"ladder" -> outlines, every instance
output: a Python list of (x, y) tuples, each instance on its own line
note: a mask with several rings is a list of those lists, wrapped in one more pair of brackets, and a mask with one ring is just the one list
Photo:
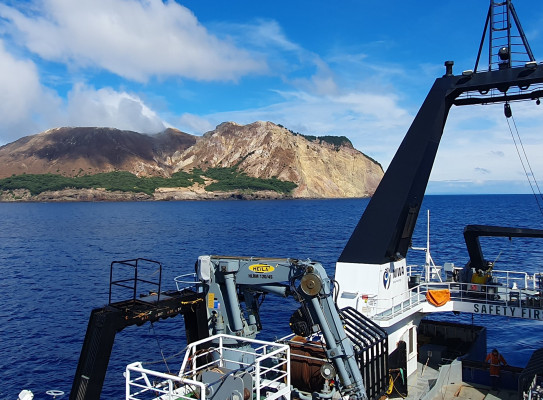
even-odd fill
[(479, 62), (487, 31), (489, 36), (488, 47), (488, 71), (499, 69), (503, 69), (523, 65), (527, 62), (535, 61), (534, 57), (521, 25), (514, 7), (511, 0), (490, 0), (490, 5), (478, 54), (474, 71), (477, 72)]

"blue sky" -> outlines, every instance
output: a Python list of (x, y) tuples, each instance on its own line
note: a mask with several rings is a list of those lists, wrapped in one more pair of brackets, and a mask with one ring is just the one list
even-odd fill
[[(172, 1), (148, 0), (2, 0), (0, 4), (0, 145), (57, 126), (106, 126), (154, 134), (170, 126), (198, 136), (227, 120), (243, 124), (265, 119), (307, 135), (346, 135), (356, 147), (380, 162), (386, 168), (432, 84), (444, 71), (444, 60), (455, 60), (455, 72), (473, 68), (489, 4), (488, 0), (395, 1), (275, 1), (271, 2), (202, 0)], [(429, 186), (429, 193), (522, 193), (530, 190), (503, 114), (503, 105), (462, 107), (451, 111)], [(540, 133), (543, 120), (543, 109), (532, 102), (513, 104), (513, 114), (535, 177), (543, 176), (543, 160)], [(543, 58), (543, 1), (516, 0), (515, 6), (535, 56)]]

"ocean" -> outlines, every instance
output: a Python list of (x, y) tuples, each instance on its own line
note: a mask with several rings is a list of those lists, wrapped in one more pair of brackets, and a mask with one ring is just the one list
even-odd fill
[[(335, 263), (369, 200), (365, 199), (339, 199), (335, 200), (294, 200), (182, 202), (86, 203), (0, 203), (0, 291), (3, 295), (0, 310), (0, 399), (15, 399), (22, 389), (33, 390), (36, 400), (52, 398), (44, 393), (52, 389), (66, 392), (61, 398), (68, 399), (91, 310), (108, 303), (110, 262), (141, 257), (161, 262), (163, 269), (163, 289), (175, 289), (173, 277), (193, 271), (197, 256), (207, 254), (245, 256), (308, 258), (321, 262), (333, 277)], [(543, 229), (543, 218), (533, 196), (528, 195), (425, 196), (413, 240), (413, 246), (424, 247), (426, 242), (426, 210), (430, 209), (431, 252), (436, 263), (453, 262), (459, 267), (468, 260), (462, 229), (468, 224), (515, 226)], [(172, 372), (179, 368), (180, 354), (185, 345), (183, 317), (179, 316), (158, 323), (128, 328), (117, 334), (101, 399), (124, 399), (124, 367), (135, 361), (151, 362), (165, 359)], [(524, 366), (532, 351), (543, 346), (543, 323), (500, 317), (461, 315), (445, 315), (455, 320), (487, 326), (488, 346), (499, 348), (511, 365)], [(543, 248), (541, 239), (523, 239), (483, 238), (481, 242), (487, 259), (498, 259), (496, 267), (532, 272), (543, 272)], [(269, 339), (288, 333), (288, 321), (295, 304), (268, 296), (261, 309), (265, 332), (260, 338)], [(424, 253), (410, 251), (408, 262), (424, 263)]]

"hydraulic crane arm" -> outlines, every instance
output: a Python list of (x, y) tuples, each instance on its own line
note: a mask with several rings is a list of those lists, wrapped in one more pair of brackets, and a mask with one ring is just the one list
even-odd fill
[[(198, 274), (205, 287), (209, 304), (215, 303), (217, 307), (213, 309), (211, 318), (212, 334), (225, 333), (239, 336), (254, 337), (260, 328), (256, 298), (263, 293), (294, 297), (301, 304), (308, 316), (311, 333), (321, 332), (325, 340), (327, 358), (333, 362), (341, 382), (342, 393), (354, 395), (361, 399), (367, 398), (361, 372), (356, 360), (355, 353), (351, 342), (347, 336), (332, 296), (330, 281), (321, 263), (288, 259), (262, 259), (233, 257), (200, 256)], [(240, 304), (240, 299), (244, 300), (246, 314)]]

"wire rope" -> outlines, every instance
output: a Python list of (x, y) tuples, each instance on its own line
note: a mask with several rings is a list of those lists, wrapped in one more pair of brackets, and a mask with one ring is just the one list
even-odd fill
[[(513, 116), (511, 115), (510, 117), (513, 121), (514, 128), (524, 155), (523, 159), (521, 152), (518, 145), (510, 123), (509, 122), (509, 118), (506, 117), (507, 122), (511, 136), (515, 145), (516, 151), (529, 184), (541, 214), (543, 215), (543, 206), (541, 203), (540, 198), (543, 198), (536, 179), (530, 164), (519, 134), (517, 126)], [(535, 191), (534, 184), (537, 189), (539, 196), (539, 198)], [(529, 172), (527, 169), (525, 163), (524, 159), (526, 160), (526, 164), (528, 165)], [(531, 174), (532, 179), (529, 178)], [(531, 182), (533, 178), (534, 183)]]
[(539, 197), (543, 199), (542, 193), (540, 189), (536, 178), (530, 163), (520, 136), (518, 128), (515, 120), (513, 115), (512, 119), (519, 142), (522, 149), (523, 154), (529, 169), (531, 175), (534, 181), (535, 186), (536, 186), (538, 191)]
[(161, 354), (162, 358), (168, 372), (169, 373), (171, 374), (168, 364), (164, 355), (164, 353), (155, 330), (153, 322), (151, 322), (151, 327)]

